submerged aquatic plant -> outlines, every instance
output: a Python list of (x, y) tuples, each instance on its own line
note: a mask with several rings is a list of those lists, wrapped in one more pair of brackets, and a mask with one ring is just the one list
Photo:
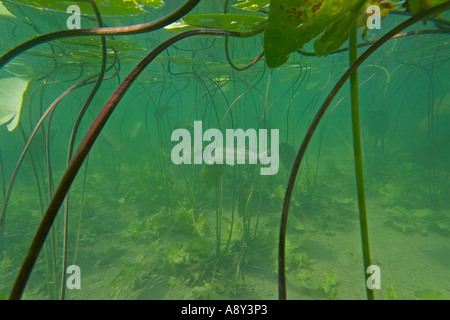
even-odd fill
[(419, 299), (426, 300), (450, 300), (450, 297), (449, 297), (442, 293), (434, 289), (424, 289), (426, 290), (421, 290), (416, 292), (415, 294)]
[(8, 123), (7, 127), (9, 131), (13, 131), (17, 126), (19, 124), (20, 114), (23, 105), (27, 105), (27, 100), (25, 97), (28, 88), (34, 87), (30, 80), (15, 77), (13, 78), (6, 78), (0, 80), (0, 125)]
[[(314, 39), (314, 55), (320, 56), (337, 53), (346, 40), (350, 40), (350, 67), (333, 88), (312, 122), (294, 161), (292, 153), (287, 144), (285, 166), (291, 170), (283, 205), (279, 239), (278, 264), (279, 282), (279, 299), (286, 299), (285, 252), (285, 241), (289, 208), (293, 190), (303, 157), (310, 141), (324, 114), (343, 85), (351, 78), (351, 86), (354, 153), (363, 255), (364, 270), (370, 265), (370, 259), (364, 191), (362, 152), (360, 137), (358, 80), (357, 70), (368, 57), (385, 43), (416, 22), (432, 17), (450, 8), (450, 1), (408, 1), (409, 11), (413, 16), (390, 31), (370, 46), (361, 56), (357, 58), (357, 29), (364, 25), (365, 10), (371, 3), (381, 4), (383, 16), (387, 15), (392, 6), (391, 2), (377, 1), (299, 1), (247, 1), (235, 4), (235, 8), (264, 14), (189, 14), (199, 4), (201, 0), (188, 0), (169, 15), (147, 23), (122, 27), (104, 27), (97, 5), (102, 6), (105, 2), (89, 0), (82, 9), (95, 14), (100, 28), (58, 31), (38, 36), (15, 47), (0, 57), (0, 69), (19, 55), (41, 44), (71, 37), (85, 37), (100, 36), (102, 51), (102, 62), (100, 70), (95, 77), (80, 82), (55, 101), (42, 115), (22, 155), (22, 159), (35, 134), (45, 119), (49, 119), (47, 127), (49, 132), (51, 117), (56, 104), (72, 91), (89, 83), (94, 83), (94, 87), (84, 102), (71, 131), (66, 169), (56, 189), (52, 185), (53, 178), (50, 162), (48, 138), (47, 143), (48, 193), (50, 202), (26, 256), (10, 295), (10, 299), (20, 299), (37, 259), (62, 204), (66, 200), (63, 264), (61, 298), (64, 299), (64, 287), (67, 245), (68, 211), (68, 193), (74, 180), (107, 122), (126, 93), (146, 68), (166, 50), (184, 39), (193, 37), (216, 36), (225, 37), (227, 60), (234, 71), (248, 70), (264, 57), (269, 68), (275, 68), (284, 64), (293, 52), (308, 55), (302, 47)], [(163, 42), (141, 60), (120, 84), (97, 115), (75, 151), (75, 142), (80, 124), (100, 86), (106, 78), (107, 47), (106, 36), (134, 35), (148, 33), (163, 28), (177, 33)], [(9, 122), (8, 129), (12, 130), (18, 125), (23, 96), (30, 84), (26, 79), (14, 78), (14, 91), (7, 88), (11, 86), (7, 78), (0, 80), (0, 94), (12, 94), (9, 105), (0, 104), (0, 124)], [(222, 249), (223, 188), (222, 190), (223, 167), (205, 166), (201, 173), (201, 177), (206, 186), (215, 190), (216, 210), (216, 259), (227, 252)], [(264, 33), (264, 50), (247, 65), (237, 66), (229, 54), (228, 38), (249, 38)], [(242, 186), (238, 199), (238, 214), (242, 217), (243, 241), (250, 241), (251, 210), (256, 196), (253, 184), (247, 183)], [(230, 81), (223, 77), (211, 78), (194, 69), (189, 73), (198, 79), (207, 78), (213, 87), (204, 86), (212, 101), (214, 92), (223, 92)], [(110, 14), (139, 13), (143, 8), (128, 1), (116, 1), (114, 5), (104, 11)], [(330, 272), (325, 274), (322, 289), (329, 298), (335, 297), (338, 280), (336, 274)], [(185, 263), (191, 254), (183, 248), (171, 248), (168, 260), (175, 265)], [(173, 110), (158, 103), (154, 112), (160, 137), (165, 115)], [(194, 297), (204, 298), (215, 297), (214, 287), (208, 282), (194, 290)], [(34, 7), (44, 6), (61, 10), (61, 4), (50, 1), (27, 2)], [(231, 222), (227, 250), (232, 237), (235, 195), (233, 189)], [(234, 125), (233, 107), (239, 99), (231, 103), (225, 113)], [(163, 152), (158, 154), (161, 165), (164, 185), (169, 186), (163, 164)], [(5, 195), (4, 207), (0, 219), (1, 233), (10, 190)], [(215, 113), (216, 121), (222, 126), (225, 116), (221, 122), (216, 107), (208, 112)], [(148, 1), (143, 4), (157, 7), (162, 5), (162, 1)], [(262, 120), (266, 126), (267, 109), (267, 96)], [(367, 298), (374, 299), (373, 291), (367, 289)], [(120, 56), (111, 67), (119, 69)], [(233, 187), (235, 186), (236, 170), (233, 174)], [(168, 208), (171, 199), (167, 190)], [(118, 202), (122, 204), (127, 200), (123, 197)], [(228, 12), (228, 0), (223, 11)], [(264, 15), (269, 4), (269, 16)], [(194, 200), (194, 190), (189, 197)], [(8, 14), (0, 7), (2, 14)], [(146, 128), (148, 133), (148, 125), (146, 116)], [(13, 187), (13, 177), (9, 190)]]
[[(304, 139), (297, 155), (289, 181), (284, 202), (279, 244), (280, 248), (279, 267), (280, 278), (279, 287), (280, 299), (286, 299), (286, 293), (284, 267), (284, 248), (288, 210), (293, 189), (303, 156), (314, 132), (325, 112), (344, 83), (348, 80), (367, 57), (383, 44), (401, 31), (413, 24), (421, 20), (446, 9), (450, 6), (450, 1), (442, 5), (421, 13), (404, 22), (387, 33), (376, 42), (357, 59), (354, 55), (356, 43), (353, 39), (353, 53), (351, 59), (352, 65), (336, 85), (331, 92), (317, 114)], [(358, 126), (354, 121), (358, 122), (357, 115), (357, 108), (353, 108), (354, 132), (354, 138), (359, 139), (354, 141), (355, 147), (355, 162), (357, 173), (358, 199), (360, 208), (360, 218), (363, 248), (364, 264), (364, 272), (370, 264), (370, 258), (367, 227), (367, 220), (365, 212), (364, 191), (364, 186), (362, 177), (361, 156), (359, 137), (359, 130), (354, 128)], [(366, 288), (368, 298), (373, 299), (373, 290)], [(352, 37), (354, 40), (354, 31)]]

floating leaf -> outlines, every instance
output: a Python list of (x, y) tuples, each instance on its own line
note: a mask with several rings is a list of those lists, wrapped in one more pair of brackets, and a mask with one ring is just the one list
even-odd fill
[(12, 14), (10, 13), (6, 7), (5, 8), (1, 2), (0, 5), (0, 16), (13, 18), (17, 18)]
[[(64, 49), (67, 49), (67, 47), (71, 47), (77, 49), (85, 48), (88, 49), (93, 49), (96, 51), (101, 51), (100, 41), (100, 37), (83, 37), (81, 38), (61, 39), (55, 42), (55, 44), (59, 44), (64, 46)], [(141, 44), (135, 42), (120, 40), (106, 39), (106, 47), (115, 49), (117, 51), (134, 51), (145, 50)]]
[(10, 122), (7, 126), (9, 131), (13, 131), (17, 126), (19, 122), (20, 115), (21, 109), (27, 100), (28, 96), (27, 94), (27, 89), (30, 85), (31, 80), (27, 80), (22, 78), (15, 77), (13, 78), (6, 78), (0, 80), (0, 125)]
[[(80, 62), (84, 64), (99, 64), (101, 60), (101, 46), (99, 37), (85, 37), (79, 38), (57, 40), (53, 42), (53, 51), (42, 48), (37, 49), (35, 48), (26, 51), (25, 56), (33, 56), (29, 58), (35, 59), (33, 57), (46, 58), (52, 59), (50, 64), (53, 65), (55, 59), (69, 63), (74, 62)], [(113, 59), (116, 52), (123, 64), (134, 62), (143, 58), (137, 51), (147, 50), (139, 44), (134, 42), (123, 40), (116, 40), (108, 39), (106, 41), (108, 58)], [(45, 63), (41, 58), (40, 65), (31, 65), (29, 59), (15, 67), (14, 64), (18, 64), (16, 59), (7, 65), (6, 69), (13, 69), (12, 74), (26, 76), (42, 73), (41, 67), (46, 68)], [(36, 71), (28, 71), (24, 74), (22, 71), (26, 68)], [(137, 54), (131, 54), (134, 50)], [(0, 45), (0, 50), (3, 48)]]
[[(146, 7), (160, 8), (165, 2), (161, 0), (97, 0), (96, 3), (102, 15), (119, 15), (140, 14), (146, 12)], [(82, 13), (90, 14), (94, 14), (92, 7), (88, 2), (64, 0), (59, 1), (51, 0), (8, 0), (8, 2), (24, 4), (40, 9), (51, 9), (59, 11), (66, 11), (70, 5), (76, 5), (80, 7)]]
[[(394, 7), (395, 3), (387, 1), (375, 0), (370, 0), (364, 5), (362, 10), (367, 13), (367, 10), (369, 6), (375, 5), (379, 7), (380, 9), (380, 14), (382, 19), (384, 19), (392, 9)], [(365, 27), (363, 31), (363, 37), (365, 37), (369, 29), (368, 30), (367, 24), (367, 20), (368, 16), (363, 14), (360, 14), (358, 18), (358, 27), (364, 26)]]
[(185, 24), (192, 26), (206, 28), (221, 29), (229, 31), (242, 32), (247, 32), (255, 29), (262, 24), (266, 22), (266, 18), (258, 15), (242, 14), (222, 14), (211, 13), (207, 14), (190, 14), (186, 15), (183, 19)]
[[(98, 65), (100, 62), (100, 52), (89, 50), (67, 50), (65, 55), (60, 57), (63, 61), (70, 62), (76, 62), (84, 64), (82, 65), (93, 64)], [(134, 55), (119, 51), (117, 55), (120, 60), (121, 64), (127, 64), (142, 60), (142, 55)], [(108, 59), (114, 59), (115, 52), (110, 49), (107, 50)]]
[[(405, 5), (409, 12), (410, 12), (415, 15), (432, 8), (438, 5), (446, 2), (448, 0), (407, 0), (405, 4)], [(442, 13), (435, 15), (438, 17), (442, 15), (444, 13)], [(427, 20), (427, 19), (423, 20), (426, 24)]]
[(425, 11), (445, 2), (447, 2), (447, 0), (407, 0), (406, 3), (409, 12), (413, 14), (417, 14), (421, 12)]
[(265, 32), (265, 40), (264, 44), (265, 50), (266, 60), (269, 67), (274, 68), (279, 66), (286, 62), (291, 53), (300, 49), (307, 43), (316, 38), (314, 43), (315, 53), (320, 56), (328, 54), (340, 48), (343, 43), (348, 39), (350, 26), (356, 20), (360, 22), (360, 16), (367, 17), (365, 10), (369, 4), (375, 3), (379, 4), (384, 3), (380, 1), (354, 0), (332, 0), (328, 1), (320, 0), (272, 0), (269, 14), (269, 18)]
[(233, 5), (233, 7), (239, 9), (247, 11), (256, 12), (260, 10), (269, 6), (270, 2), (269, 0), (247, 0), (245, 1), (241, 0), (240, 3)]
[(194, 27), (187, 24), (183, 21), (178, 21), (164, 27), (165, 30), (167, 30), (175, 32), (183, 32), (194, 28)]

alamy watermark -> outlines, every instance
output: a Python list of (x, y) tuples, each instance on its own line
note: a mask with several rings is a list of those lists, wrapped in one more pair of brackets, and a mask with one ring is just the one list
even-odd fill
[(67, 288), (70, 290), (77, 289), (81, 289), (81, 270), (79, 266), (75, 265), (72, 265), (67, 268), (67, 274), (68, 276), (66, 282)]
[[(261, 175), (274, 175), (278, 172), (279, 166), (279, 129), (270, 129), (270, 149), (267, 147), (269, 142), (267, 129), (259, 129), (258, 132), (254, 129), (249, 129), (245, 131), (242, 129), (225, 129), (225, 142), (222, 132), (218, 129), (208, 129), (203, 133), (202, 121), (194, 121), (194, 137), (191, 137), (191, 133), (186, 129), (175, 129), (170, 140), (180, 142), (173, 147), (171, 154), (172, 162), (177, 165), (184, 164), (226, 164), (232, 166), (236, 164), (247, 164), (255, 165), (259, 162), (262, 166), (260, 170)], [(210, 142), (204, 149), (203, 142)], [(248, 139), (248, 145), (245, 143)]]
[(371, 5), (367, 8), (366, 12), (369, 16), (366, 23), (367, 27), (369, 30), (376, 29), (381, 29), (381, 10), (379, 6), (377, 5)]
[(68, 29), (81, 29), (81, 10), (79, 6), (77, 5), (73, 5), (69, 6), (66, 12), (72, 15), (67, 19), (67, 23), (66, 24)]
[(381, 270), (379, 266), (375, 265), (371, 265), (367, 268), (366, 273), (371, 275), (367, 277), (367, 279), (366, 284), (368, 289), (372, 290), (375, 289), (381, 289)]

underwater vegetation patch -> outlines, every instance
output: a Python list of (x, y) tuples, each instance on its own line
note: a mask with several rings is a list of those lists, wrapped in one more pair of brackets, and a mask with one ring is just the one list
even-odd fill
[(424, 289), (426, 290), (421, 290), (416, 292), (415, 295), (419, 298), (423, 300), (450, 300), (450, 297), (447, 296), (436, 290), (432, 289)]
[[(136, 0), (40, 1), (0, 0), (0, 44), (0, 299), (85, 299), (288, 299), (399, 299), (448, 300), (449, 291), (447, 241), (450, 235), (449, 71), (449, 1), (315, 0), (262, 0), (186, 1)], [(410, 291), (404, 283), (410, 267), (417, 275)]]

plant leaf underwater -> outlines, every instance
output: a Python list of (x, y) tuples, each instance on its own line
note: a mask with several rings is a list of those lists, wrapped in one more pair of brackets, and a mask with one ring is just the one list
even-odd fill
[[(327, 55), (340, 48), (347, 39), (349, 35), (348, 30), (356, 18), (359, 26), (364, 25), (367, 16), (366, 11), (368, 5), (379, 2), (375, 0), (335, 0), (331, 1), (315, 0), (306, 1), (298, 0), (272, 0), (270, 8), (267, 26), (265, 30), (264, 45), (267, 64), (271, 68), (275, 68), (280, 66), (288, 60), (289, 55), (297, 50), (302, 49), (304, 45), (314, 39), (314, 48), (316, 55), (320, 56)], [(385, 16), (393, 5), (391, 2), (384, 2), (378, 3), (383, 7), (382, 16)]]
[(175, 22), (165, 27), (164, 29), (175, 32), (179, 32), (197, 28), (210, 28), (238, 32), (247, 32), (255, 29), (266, 22), (266, 18), (262, 16), (251, 14), (223, 14), (217, 13), (197, 14), (188, 14), (183, 18), (182, 22)]
[(17, 18), (10, 12), (9, 12), (7, 8), (1, 3), (0, 4), (0, 16), (4, 17)]
[(29, 84), (33, 81), (22, 78), (15, 77), (9, 78), (0, 79), (0, 125), (10, 122), (7, 126), (9, 131), (13, 131), (17, 126), (19, 122), (21, 110), (26, 101), (26, 93), (28, 88), (33, 86)]
[[(147, 13), (147, 8), (158, 8), (164, 5), (164, 1), (160, 0), (100, 0), (95, 2), (98, 6), (99, 10), (102, 15), (115, 15), (119, 16), (124, 15)], [(40, 10), (48, 9), (46, 10), (53, 10), (65, 12), (69, 6), (75, 4), (80, 7), (81, 13), (94, 14), (93, 10), (90, 4), (87, 2), (75, 1), (68, 1), (60, 0), (62, 1), (46, 0), (8, 0), (14, 4), (28, 5)], [(6, 4), (7, 6), (11, 6), (11, 4)]]
[(246, 0), (246, 1), (238, 3), (233, 5), (234, 8), (246, 11), (255, 12), (259, 11), (270, 6), (270, 1), (268, 0)]

